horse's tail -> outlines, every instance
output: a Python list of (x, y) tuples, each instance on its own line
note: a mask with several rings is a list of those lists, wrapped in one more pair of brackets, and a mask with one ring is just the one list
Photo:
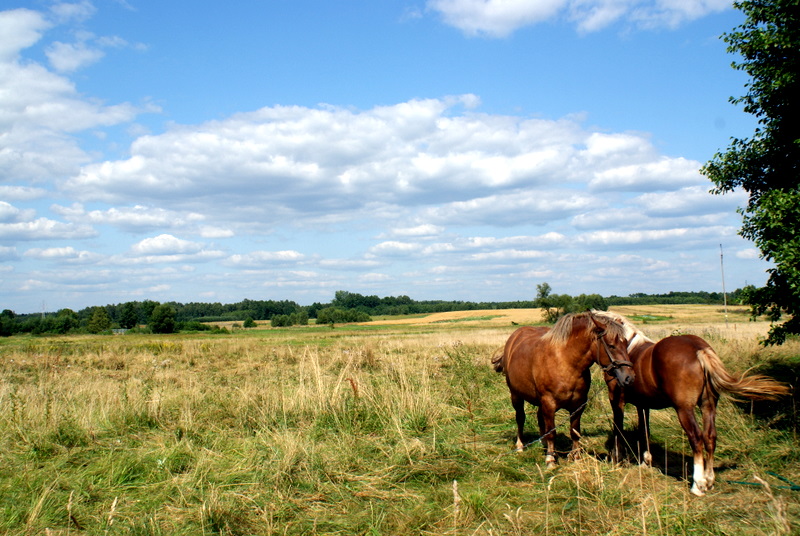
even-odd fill
[(495, 371), (499, 373), (504, 371), (504, 367), (505, 347), (500, 347), (492, 353), (491, 362), (493, 367)]
[(764, 375), (743, 373), (738, 379), (727, 371), (717, 353), (710, 346), (697, 351), (697, 356), (703, 367), (709, 381), (716, 392), (726, 392), (734, 398), (741, 400), (741, 397), (753, 400), (775, 400), (790, 393), (790, 386)]

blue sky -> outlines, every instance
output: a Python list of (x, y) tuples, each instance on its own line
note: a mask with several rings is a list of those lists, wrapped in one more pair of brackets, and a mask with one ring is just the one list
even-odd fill
[(302, 304), (330, 301), (336, 290), (427, 299), (494, 301), (533, 299), (537, 284), (548, 282), (556, 294), (721, 291), (720, 245), (724, 253), (727, 290), (765, 282), (767, 266), (750, 243), (737, 236), (744, 192), (715, 196), (698, 169), (733, 138), (752, 136), (755, 121), (727, 99), (744, 94), (745, 76), (733, 69), (721, 35), (743, 22), (742, 14), (720, 0), (367, 0), (355, 1), (279, 0), (218, 3), (100, 0), (68, 3), (3, 1), (0, 15), (0, 307), (23, 313), (141, 300), (232, 303), (244, 299), (290, 299)]

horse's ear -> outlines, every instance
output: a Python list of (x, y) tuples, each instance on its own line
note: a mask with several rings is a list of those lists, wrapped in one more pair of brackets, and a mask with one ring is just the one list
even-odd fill
[(598, 319), (593, 313), (590, 309), (588, 312), (589, 319), (590, 318), (598, 330), (606, 330), (607, 326), (607, 325), (598, 320)]

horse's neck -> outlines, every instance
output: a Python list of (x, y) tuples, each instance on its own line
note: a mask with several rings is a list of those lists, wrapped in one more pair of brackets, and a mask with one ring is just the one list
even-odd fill
[(633, 336), (629, 340), (627, 352), (628, 351), (629, 356), (634, 356), (639, 354), (655, 344), (655, 342), (646, 336), (639, 330), (635, 330)]

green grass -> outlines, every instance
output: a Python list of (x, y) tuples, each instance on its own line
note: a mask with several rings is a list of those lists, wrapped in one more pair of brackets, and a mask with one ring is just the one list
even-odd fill
[(665, 321), (672, 321), (674, 317), (668, 316), (648, 314), (639, 314), (637, 315), (632, 315), (630, 318), (632, 321), (645, 324), (654, 322)]
[[(437, 327), (388, 327), (372, 330), (320, 326), (285, 330), (250, 330), (218, 335), (15, 338), (0, 341), (0, 533), (11, 535), (141, 534), (146, 535), (357, 534), (373, 535), (430, 534), (526, 535), (531, 534), (788, 534), (800, 530), (798, 492), (726, 482), (755, 482), (756, 475), (774, 486), (785, 484), (767, 470), (800, 484), (796, 418), (772, 422), (769, 408), (753, 412), (723, 398), (719, 414), (718, 487), (702, 499), (689, 494), (685, 468), (689, 449), (672, 410), (652, 412), (657, 469), (644, 469), (633, 463), (613, 465), (604, 460), (611, 420), (604, 383), (596, 374), (583, 423), (585, 455), (574, 463), (562, 458), (556, 471), (546, 472), (538, 443), (519, 455), (513, 451), (514, 422), (505, 382), (488, 364), (489, 357), (513, 328), (474, 329), (448, 324)], [(741, 372), (762, 352), (748, 346), (728, 348), (727, 361), (743, 354)], [(768, 362), (794, 367), (798, 345), (770, 353)], [(565, 449), (567, 415), (558, 414), (559, 447)], [(535, 412), (531, 407), (527, 432), (535, 440)]]
[(452, 323), (464, 322), (485, 321), (500, 317), (503, 315), (484, 315), (482, 316), (474, 316), (435, 321), (433, 324)]

